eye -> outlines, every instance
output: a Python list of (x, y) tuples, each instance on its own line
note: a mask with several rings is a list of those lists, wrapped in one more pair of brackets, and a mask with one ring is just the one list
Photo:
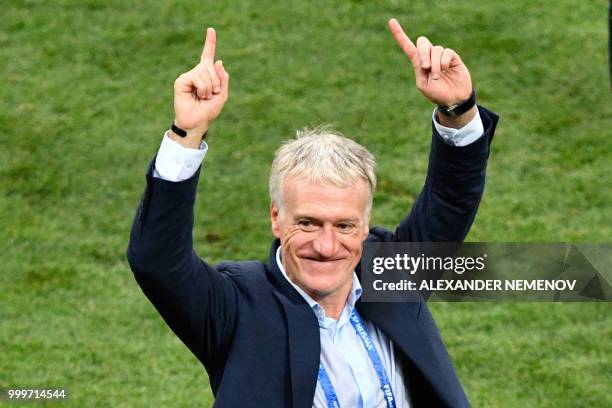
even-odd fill
[(306, 231), (313, 231), (317, 228), (315, 224), (309, 219), (299, 219), (297, 222), (298, 227), (303, 230)]
[(356, 230), (356, 226), (354, 223), (342, 222), (337, 224), (336, 225), (336, 229), (341, 233), (347, 234), (350, 233), (354, 232)]

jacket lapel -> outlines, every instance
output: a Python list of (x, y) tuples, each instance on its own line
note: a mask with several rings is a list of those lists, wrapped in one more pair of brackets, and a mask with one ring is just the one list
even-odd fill
[(272, 292), (284, 311), (286, 321), (288, 337), (288, 347), (292, 393), (292, 407), (299, 408), (311, 408), (316, 387), (318, 369), (320, 358), (320, 338), (318, 321), (314, 313), (306, 302), (287, 280), (279, 269), (276, 262), (276, 250), (280, 244), (277, 239), (272, 246), (269, 259), (268, 268), (270, 278), (276, 289)]
[(273, 293), (284, 309), (287, 327), (292, 393), (292, 407), (301, 408), (311, 408), (315, 392), (320, 354), (320, 343), (318, 322), (315, 316), (306, 303), (300, 305), (292, 303), (287, 297), (277, 291)]

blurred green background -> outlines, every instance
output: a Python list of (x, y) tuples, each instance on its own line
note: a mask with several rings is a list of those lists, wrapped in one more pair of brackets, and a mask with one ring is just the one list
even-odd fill
[[(59, 406), (209, 406), (213, 400), (204, 369), (164, 324), (135, 283), (124, 256), (131, 222), (144, 186), (144, 173), (173, 117), (172, 88), (174, 78), (198, 62), (206, 26), (215, 26), (218, 36), (217, 54), (231, 74), (230, 101), (212, 129), (196, 212), (195, 241), (198, 253), (214, 263), (223, 259), (265, 259), (271, 239), (268, 217), (267, 176), (274, 149), (300, 127), (329, 123), (370, 149), (378, 157), (380, 186), (374, 203), (373, 224), (392, 228), (407, 211), (424, 182), (430, 138), (431, 104), (417, 92), (410, 64), (387, 31), (386, 21), (394, 15), (414, 39), (420, 35), (458, 51), (471, 71), (480, 102), (502, 116), (491, 154), (486, 193), (468, 240), (507, 242), (612, 242), (612, 110), (607, 53), (607, 0), (423, 1), (186, 1), (2, 0), (0, 26), (0, 366), (0, 388), (68, 388), (69, 398)], [(612, 309), (609, 304), (495, 303), (435, 304), (430, 305), (470, 400), (478, 407), (612, 407)]]

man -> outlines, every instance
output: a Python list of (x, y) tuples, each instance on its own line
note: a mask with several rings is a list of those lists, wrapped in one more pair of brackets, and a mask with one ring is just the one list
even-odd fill
[(368, 303), (360, 301), (361, 288), (357, 269), (364, 241), (435, 241), (458, 242), (464, 239), (473, 220), (483, 191), (486, 162), (497, 119), (496, 115), (476, 106), (469, 72), (455, 51), (432, 44), (423, 36), (414, 45), (394, 18), (388, 23), (392, 34), (413, 64), (418, 89), (435, 104), (432, 148), (426, 184), (408, 216), (400, 223), (395, 233), (368, 225), (376, 179), (374, 158), (365, 148), (341, 136), (324, 131), (304, 132), (282, 146), (276, 154), (270, 177), (270, 214), (274, 241), (267, 266), (260, 262), (228, 262), (213, 266), (198, 258), (192, 247), (193, 210), (200, 165), (208, 146), (201, 140), (228, 98), (229, 76), (220, 61), (214, 62), (216, 33), (209, 28), (199, 65), (177, 78), (174, 88), (175, 121), (149, 170), (146, 189), (133, 226), (127, 257), (140, 286), (171, 328), (206, 367), (218, 407), (349, 407), (470, 406), (424, 300), (411, 303)]

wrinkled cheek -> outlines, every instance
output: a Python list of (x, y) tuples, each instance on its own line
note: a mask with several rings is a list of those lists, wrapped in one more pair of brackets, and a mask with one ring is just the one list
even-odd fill
[(292, 243), (292, 247), (293, 246), (299, 245), (301, 240), (300, 239), (299, 240), (301, 231), (299, 229), (293, 228), (289, 228), (282, 234), (281, 239), (283, 245)]

